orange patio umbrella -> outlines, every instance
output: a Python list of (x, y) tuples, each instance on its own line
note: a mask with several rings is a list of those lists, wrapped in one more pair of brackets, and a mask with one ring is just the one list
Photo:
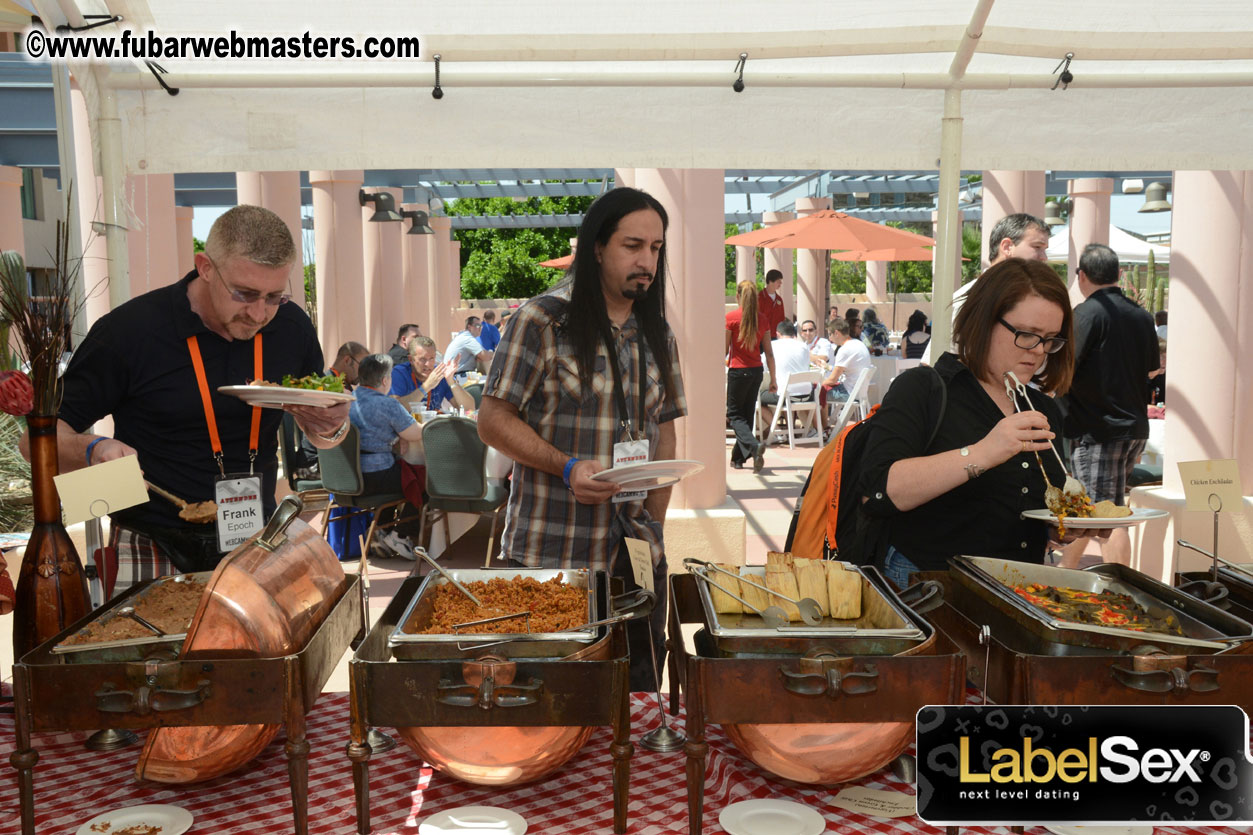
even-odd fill
[(565, 256), (545, 261), (539, 263), (540, 266), (561, 269), (568, 269), (572, 263), (574, 258), (573, 252)]
[[(933, 249), (928, 246), (913, 246), (867, 250), (850, 250), (832, 253), (831, 259), (852, 262), (884, 261), (888, 262), (911, 261), (930, 261), (933, 257)], [(897, 325), (896, 319), (897, 311), (897, 299), (896, 282), (892, 280), (893, 310), (893, 328)], [(963, 262), (971, 259), (963, 258)]]
[(767, 228), (728, 237), (724, 242), (729, 245), (774, 248), (831, 250), (873, 250), (933, 246), (936, 242), (932, 238), (857, 218), (832, 210), (824, 210)]

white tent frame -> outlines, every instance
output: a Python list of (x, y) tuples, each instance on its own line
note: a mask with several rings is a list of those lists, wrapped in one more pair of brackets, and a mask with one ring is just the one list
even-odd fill
[[(717, 143), (709, 134), (813, 107), (829, 89), (868, 108), (866, 132), (903, 123), (910, 148), (861, 149), (862, 159), (881, 162), (886, 153), (904, 167), (935, 159), (940, 172), (935, 297), (939, 309), (951, 300), (959, 264), (958, 184), (961, 168), (1041, 168), (1046, 157), (1110, 169), (1110, 136), (1132, 138), (1143, 126), (1117, 124), (1171, 90), (1190, 91), (1171, 100), (1190, 105), (1152, 111), (1169, 129), (1169, 142), (1146, 141), (1122, 158), (1128, 166), (1253, 169), (1253, 146), (1243, 140), (1253, 108), (1253, 11), (1241, 0), (1222, 0), (1199, 7), (1162, 0), (1087, 0), (1046, 9), (1029, 0), (877, 0), (832, 4), (813, 0), (665, 3), (649, 0), (631, 9), (603, 0), (517, 4), (493, 0), (407, 4), (395, 0), (308, 8), (286, 0), (263, 4), (267, 27), (290, 11), (290, 20), (385, 32), (426, 25), (423, 60), (395, 65), (266, 64), (263, 70), (240, 71), (220, 61), (177, 66), (162, 80), (183, 91), (213, 90), (220, 101), (169, 97), (146, 67), (70, 64), (88, 102), (104, 195), (104, 228), (111, 267), (111, 304), (125, 299), (127, 255), (121, 189), (124, 174), (198, 170), (384, 167), (370, 163), (407, 153), (413, 138), (405, 131), (379, 139), (390, 151), (372, 149), (364, 134), (344, 137), (342, 124), (373, 115), (404, 112), (379, 91), (424, 90), (435, 83), (430, 54), (443, 53), (445, 82), (461, 101), (411, 105), (440, 129), (520, 134), (499, 149), (470, 141), (426, 149), (427, 158), (451, 154), (514, 154), (513, 163), (582, 164), (589, 153), (619, 165), (674, 167), (818, 167), (829, 140), (784, 128), (773, 143), (736, 135)], [(223, 30), (254, 18), (260, 4), (221, 3), (210, 10), (186, 0), (30, 0), (47, 26), (84, 24), (84, 14), (120, 13), (128, 26)], [(253, 118), (292, 89), (308, 90), (320, 109), (333, 100), (345, 108), (314, 144), (276, 109), (272, 125)], [(632, 143), (630, 126), (655, 118), (614, 103), (623, 88), (656, 100), (661, 119), (652, 142)], [(1049, 92), (1057, 80), (1044, 68), (1068, 53), (1076, 54), (1072, 90)], [(211, 138), (229, 152), (196, 155), (194, 113), (221, 132)], [(726, 62), (742, 53), (750, 56), (745, 79), (753, 96), (736, 100)], [(943, 92), (937, 157), (917, 125), (935, 111), (937, 92)], [(938, 316), (933, 340), (948, 344), (950, 324)], [(963, 100), (974, 95), (981, 104), (968, 123)], [(1084, 131), (1100, 133), (1102, 141), (1083, 146)], [(519, 108), (530, 107), (531, 121), (520, 125)], [(552, 114), (588, 112), (565, 121)]]

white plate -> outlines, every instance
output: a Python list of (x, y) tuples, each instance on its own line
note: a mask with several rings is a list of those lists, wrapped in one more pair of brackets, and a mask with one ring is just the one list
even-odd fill
[(719, 816), (719, 824), (731, 835), (820, 835), (826, 828), (825, 819), (814, 809), (792, 801), (772, 799), (756, 799), (734, 803), (724, 807)]
[(251, 405), (272, 408), (281, 408), (285, 405), (304, 405), (318, 407), (328, 406), (344, 402), (351, 402), (355, 400), (354, 394), (275, 386), (243, 385), (219, 386), (218, 392), (238, 397)]
[(443, 811), (430, 816), (419, 825), (419, 835), (450, 835), (455, 832), (459, 835), (524, 835), (527, 829), (527, 822), (523, 817), (509, 810), (488, 806), (466, 806)]
[(631, 491), (647, 490), (667, 486), (703, 470), (705, 465), (701, 462), (692, 460), (659, 460), (625, 465), (601, 471), (590, 477), (595, 480), (612, 482), (618, 484)]
[(125, 808), (98, 815), (85, 823), (78, 829), (76, 835), (110, 835), (128, 827), (140, 826), (159, 827), (160, 835), (180, 835), (192, 827), (193, 815), (184, 808), (171, 805), (149, 804)]
[[(1107, 529), (1129, 527), (1149, 520), (1161, 518), (1169, 515), (1168, 511), (1159, 509), (1133, 508), (1131, 515), (1117, 518), (1066, 517), (1066, 528), (1071, 529)], [(1022, 518), (1042, 521), (1057, 525), (1057, 516), (1046, 508), (1026, 511), (1021, 514)]]
[(1044, 828), (1055, 835), (1152, 835), (1154, 829), (1150, 826), (1126, 826), (1094, 825), (1087, 826), (1073, 825), (1049, 825)]

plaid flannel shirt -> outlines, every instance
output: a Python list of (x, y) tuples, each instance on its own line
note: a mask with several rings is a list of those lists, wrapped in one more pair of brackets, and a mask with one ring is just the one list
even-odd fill
[[(612, 466), (614, 444), (622, 440), (612, 375), (605, 346), (599, 347), (590, 388), (580, 381), (574, 349), (561, 326), (569, 301), (569, 287), (564, 284), (522, 306), (509, 320), (489, 373), (484, 394), (507, 401), (519, 409), (520, 417), (544, 440), (571, 457), (597, 460), (607, 468)], [(588, 505), (577, 502), (560, 477), (515, 463), (502, 540), (502, 555), (532, 567), (610, 569), (624, 536), (639, 538), (650, 543), (654, 564), (660, 563), (663, 551), (661, 526), (645, 512), (642, 501)], [(644, 353), (646, 369), (644, 430), (650, 444), (650, 458), (655, 457), (661, 425), (687, 413), (674, 334), (666, 329), (676, 396), (667, 399), (659, 366), (645, 344)], [(642, 339), (633, 314), (613, 335), (620, 368), (625, 369), (623, 384), (633, 424), (638, 434), (639, 372), (636, 339)]]

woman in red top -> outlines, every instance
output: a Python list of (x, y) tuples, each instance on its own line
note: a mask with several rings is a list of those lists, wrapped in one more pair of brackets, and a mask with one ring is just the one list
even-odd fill
[(775, 368), (767, 318), (759, 312), (756, 284), (751, 281), (742, 281), (737, 286), (738, 309), (726, 314), (725, 343), (729, 369), (727, 377), (727, 419), (736, 436), (736, 443), (731, 455), (731, 466), (739, 470), (751, 456), (755, 473), (763, 468), (765, 443), (757, 439), (752, 430), (753, 412), (756, 407), (763, 374), (761, 355), (764, 353), (771, 379), (770, 390), (775, 391)]

